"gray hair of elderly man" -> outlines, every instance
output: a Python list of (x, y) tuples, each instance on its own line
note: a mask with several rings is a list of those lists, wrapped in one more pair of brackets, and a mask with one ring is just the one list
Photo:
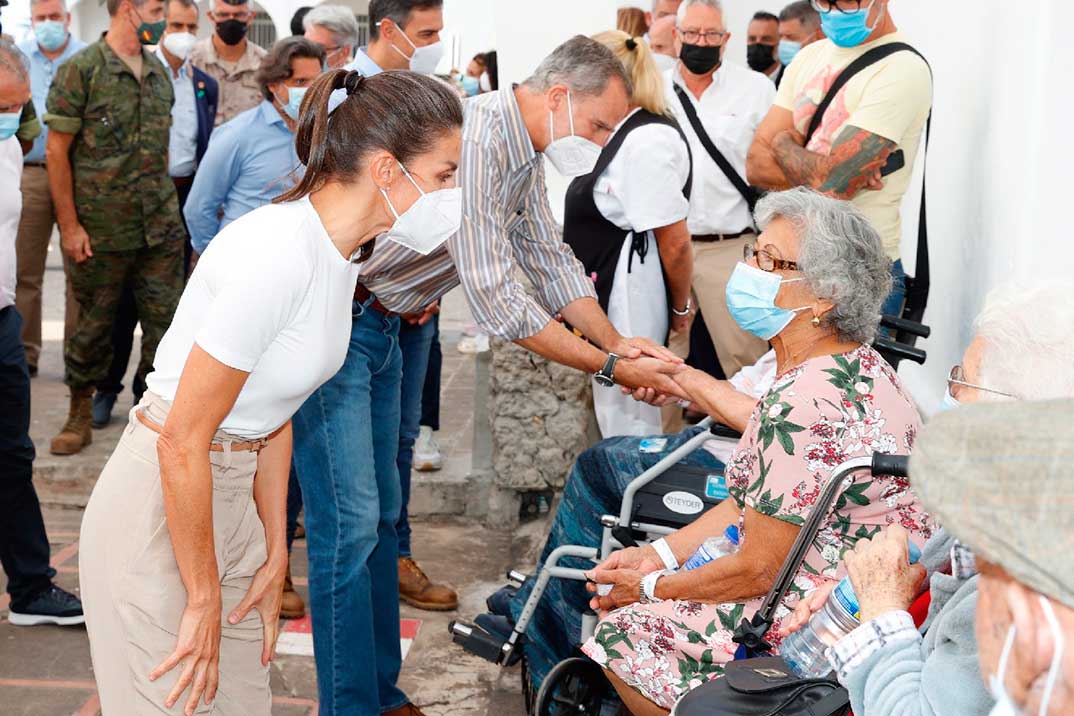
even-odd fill
[[(977, 382), (993, 391), (999, 391), (1023, 400), (1048, 400), (1074, 397), (1074, 297), (1074, 280), (1055, 278), (1042, 280), (1009, 282), (989, 293), (975, 322), (975, 334), (983, 341)], [(995, 400), (1003, 398), (991, 392), (981, 391), (981, 400)]]
[(305, 30), (313, 26), (319, 26), (334, 36), (339, 46), (344, 46), (353, 48), (357, 47), (360, 41), (360, 27), (353, 11), (345, 6), (337, 5), (318, 5), (311, 9), (303, 19), (303, 26)]
[(676, 19), (679, 24), (684, 20), (687, 10), (693, 6), (703, 6), (708, 7), (717, 11), (721, 14), (725, 27), (728, 24), (726, 11), (722, 0), (683, 0), (678, 9)]
[(784, 218), (792, 224), (800, 241), (800, 249), (797, 263), (814, 295), (831, 302), (834, 307), (823, 319), (826, 325), (832, 326), (843, 340), (870, 343), (875, 337), (879, 324), (881, 305), (892, 290), (891, 261), (884, 252), (881, 237), (862, 212), (848, 202), (833, 199), (806, 188), (800, 187), (768, 194), (756, 206), (757, 225), (763, 230), (775, 219)]
[(556, 84), (566, 85), (575, 96), (595, 96), (603, 93), (613, 78), (619, 79), (626, 88), (628, 95), (632, 93), (632, 84), (623, 65), (609, 49), (601, 43), (581, 35), (577, 35), (560, 45), (540, 63), (532, 75), (522, 84), (535, 92), (545, 92)]
[(29, 83), (29, 59), (15, 44), (6, 38), (0, 37), (0, 73), (14, 77), (18, 83)]

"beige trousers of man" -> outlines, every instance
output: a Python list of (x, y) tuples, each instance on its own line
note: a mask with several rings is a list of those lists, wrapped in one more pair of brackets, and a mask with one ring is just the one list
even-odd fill
[[(154, 683), (147, 676), (175, 650), (180, 620), (186, 604), (186, 592), (176, 562), (165, 517), (156, 447), (158, 434), (139, 422), (132, 411), (128, 426), (95, 487), (83, 518), (80, 542), (80, 582), (95, 676), (103, 714), (110, 716), (138, 716), (182, 713), (189, 691), (169, 710), (163, 704), (183, 670), (177, 667)], [(199, 705), (198, 714), (269, 716), (272, 708), (268, 669), (261, 664), (263, 632), (259, 613), (253, 609), (239, 625), (227, 624), (226, 615), (238, 605), (266, 557), (265, 534), (251, 493), (258, 456), (252, 452), (210, 452), (213, 480), (213, 526), (223, 603), (218, 692), (212, 706)], [(163, 424), (168, 404), (147, 392), (140, 406), (157, 425)], [(217, 440), (234, 439), (218, 434)]]
[[(17, 267), (16, 308), (23, 319), (22, 339), (26, 353), (27, 363), (32, 366), (38, 366), (42, 345), (42, 299), (44, 275), (49, 247), (56, 219), (49, 188), (47, 171), (43, 166), (31, 164), (24, 167), (21, 181), (22, 209), (16, 242), (16, 263)], [(66, 281), (66, 296), (64, 340), (71, 334), (78, 319), (78, 306), (68, 277)], [(65, 275), (68, 260), (65, 255), (64, 259)]]

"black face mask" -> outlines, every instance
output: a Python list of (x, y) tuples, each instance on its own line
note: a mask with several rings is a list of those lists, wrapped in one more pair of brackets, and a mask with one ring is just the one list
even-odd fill
[(234, 19), (230, 19), (216, 24), (216, 33), (225, 44), (233, 46), (241, 42), (246, 35), (248, 27), (247, 23)]
[(706, 46), (683, 43), (680, 53), (680, 58), (687, 70), (693, 74), (703, 75), (718, 67), (721, 61), (721, 46)]
[(747, 57), (748, 65), (752, 70), (764, 73), (777, 63), (774, 54), (776, 45), (758, 43), (747, 46)]

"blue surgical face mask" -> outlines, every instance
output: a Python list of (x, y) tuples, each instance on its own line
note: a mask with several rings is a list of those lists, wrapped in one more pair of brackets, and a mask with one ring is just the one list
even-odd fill
[(801, 51), (802, 47), (801, 43), (784, 39), (780, 41), (778, 49), (779, 60), (783, 66), (789, 66), (798, 53)]
[(36, 39), (38, 43), (44, 50), (51, 51), (57, 50), (64, 45), (67, 40), (68, 35), (67, 30), (63, 22), (51, 20), (46, 20), (35, 24), (33, 28)]
[(460, 79), (462, 88), (467, 97), (475, 96), (480, 93), (480, 84), (478, 78), (467, 75), (462, 75)]
[(16, 134), (20, 126), (21, 112), (14, 112), (12, 113), (0, 113), (0, 141), (7, 140)]
[(308, 87), (288, 87), (289, 100), (283, 107), (284, 112), (292, 119), (297, 121), (300, 113), (301, 104)]
[(948, 388), (945, 393), (939, 409), (940, 412), (945, 412), (960, 407), (961, 403), (954, 397)]
[(874, 0), (871, 6), (853, 12), (845, 13), (833, 8), (830, 12), (821, 13), (822, 31), (835, 44), (840, 47), (847, 48), (859, 46), (869, 37), (882, 20), (884, 11), (882, 5), (873, 26), (868, 26), (868, 15), (872, 8), (880, 0)]
[(779, 275), (767, 272), (741, 262), (736, 267), (726, 287), (726, 299), (729, 311), (732, 317), (741, 328), (764, 340), (769, 340), (781, 332), (794, 318), (796, 313), (811, 308), (807, 306), (790, 310), (775, 306), (775, 300), (782, 284), (803, 281), (804, 279), (782, 279)]

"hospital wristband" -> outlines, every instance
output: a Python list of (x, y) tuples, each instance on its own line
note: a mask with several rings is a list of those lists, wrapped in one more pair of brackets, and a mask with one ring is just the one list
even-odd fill
[(660, 538), (650, 544), (657, 553), (667, 570), (677, 570), (680, 565), (672, 550), (664, 538)]

